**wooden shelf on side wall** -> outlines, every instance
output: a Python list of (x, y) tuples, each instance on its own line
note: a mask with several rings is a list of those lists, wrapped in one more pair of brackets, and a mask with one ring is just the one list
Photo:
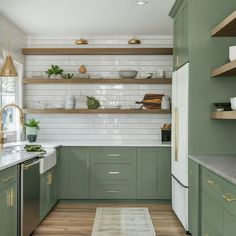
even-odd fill
[(226, 76), (224, 77), (229, 76), (236, 76), (236, 60), (232, 61), (212, 71), (212, 77), (221, 77)]
[(232, 120), (236, 119), (236, 111), (224, 111), (222, 112), (212, 112), (211, 115), (211, 119), (215, 119), (228, 120)]
[(23, 83), (26, 84), (73, 84), (120, 84), (172, 84), (172, 79), (168, 78), (164, 79), (135, 79), (125, 78), (119, 79), (121, 78), (115, 79), (89, 79), (52, 79), (36, 78), (30, 79), (32, 78), (28, 79), (23, 79)]
[(133, 109), (69, 109), (71, 110), (63, 109), (24, 109), (24, 113), (29, 114), (171, 114), (171, 112), (170, 110), (150, 109), (143, 109), (139, 110)]
[(173, 48), (24, 48), (22, 52), (25, 55), (173, 55)]
[(235, 11), (227, 17), (219, 24), (212, 30), (211, 35), (213, 37), (232, 37), (236, 36), (236, 11)]

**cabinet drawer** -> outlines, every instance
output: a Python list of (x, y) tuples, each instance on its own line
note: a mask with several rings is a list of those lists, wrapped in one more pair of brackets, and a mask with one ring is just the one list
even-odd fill
[(91, 199), (136, 199), (136, 189), (135, 185), (127, 184), (122, 185), (106, 184), (101, 184), (103, 185), (98, 184), (94, 186), (91, 192)]
[(92, 178), (95, 180), (121, 180), (125, 181), (134, 179), (135, 177), (135, 172), (134, 168), (135, 166), (131, 164), (114, 164), (110, 163), (106, 164), (102, 163), (97, 163), (93, 165), (92, 172)]
[(15, 167), (11, 167), (2, 171), (0, 171), (0, 189), (1, 189), (10, 184), (15, 182), (17, 179), (17, 166), (13, 166)]
[(223, 234), (223, 229), (224, 215), (224, 211), (223, 207), (219, 204), (212, 198), (203, 192), (202, 195), (202, 216), (203, 220), (204, 220), (213, 227), (215, 228), (215, 230), (221, 234)]
[(100, 163), (105, 161), (107, 163), (121, 163), (119, 162), (125, 163), (129, 163), (134, 161), (136, 157), (136, 148), (129, 148), (123, 147), (125, 148), (115, 147), (107, 147), (105, 148), (91, 148), (90, 154), (92, 163), (93, 162)]
[(236, 216), (236, 186), (232, 184), (223, 178), (219, 176), (216, 175), (210, 171), (204, 168), (202, 170), (203, 181), (202, 179), (202, 187), (204, 192), (205, 192), (219, 203), (222, 207), (226, 209), (231, 213)]

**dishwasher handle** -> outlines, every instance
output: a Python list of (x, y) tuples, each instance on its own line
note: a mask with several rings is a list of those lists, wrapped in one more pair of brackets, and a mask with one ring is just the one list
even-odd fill
[(28, 169), (32, 166), (33, 166), (39, 163), (40, 161), (40, 159), (37, 159), (31, 162), (23, 163), (22, 166), (23, 170), (27, 170)]

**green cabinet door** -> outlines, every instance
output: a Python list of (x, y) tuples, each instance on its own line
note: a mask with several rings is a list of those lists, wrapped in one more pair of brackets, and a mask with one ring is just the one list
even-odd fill
[(193, 236), (198, 236), (200, 231), (200, 211), (199, 209), (200, 205), (199, 200), (200, 202), (199, 195), (200, 190), (199, 187), (200, 187), (199, 182), (200, 182), (199, 177), (199, 165), (193, 161), (191, 160), (189, 160), (189, 200), (188, 204), (189, 206), (189, 231), (192, 235)]
[(201, 234), (198, 235), (205, 236), (222, 236), (217, 232), (216, 232), (214, 228), (209, 224), (203, 220), (202, 223), (202, 227)]
[(236, 231), (236, 216), (234, 216), (227, 211), (225, 209), (224, 214), (224, 231), (223, 236), (230, 236), (235, 235)]
[[(174, 55), (174, 70), (176, 70), (180, 67), (187, 63), (189, 59), (188, 54), (188, 4), (187, 0), (183, 0), (178, 2), (179, 6), (178, 5), (178, 9), (172, 17), (174, 17), (174, 41), (173, 46), (174, 44), (174, 51), (173, 49)], [(179, 2), (181, 2), (181, 4), (179, 4)]]
[(40, 219), (42, 220), (48, 213), (56, 203), (57, 201), (57, 193), (56, 178), (57, 178), (56, 171), (56, 167), (53, 168), (40, 176)]
[(89, 148), (81, 147), (62, 147), (60, 152), (58, 164), (58, 182), (57, 182), (59, 193), (59, 199), (89, 199)]
[(170, 169), (171, 165), (171, 156), (169, 148), (138, 148), (137, 151), (137, 199), (170, 199), (171, 191), (171, 173)]
[(14, 183), (10, 185), (9, 185), (3, 189), (0, 190), (0, 235), (3, 236), (16, 236), (17, 234), (17, 185), (18, 184)]

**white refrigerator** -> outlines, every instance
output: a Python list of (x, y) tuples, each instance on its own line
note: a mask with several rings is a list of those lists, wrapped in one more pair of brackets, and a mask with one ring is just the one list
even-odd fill
[(188, 113), (189, 83), (189, 62), (182, 67), (173, 73), (172, 101), (172, 148), (171, 152), (172, 164), (172, 207), (187, 232), (188, 230)]

